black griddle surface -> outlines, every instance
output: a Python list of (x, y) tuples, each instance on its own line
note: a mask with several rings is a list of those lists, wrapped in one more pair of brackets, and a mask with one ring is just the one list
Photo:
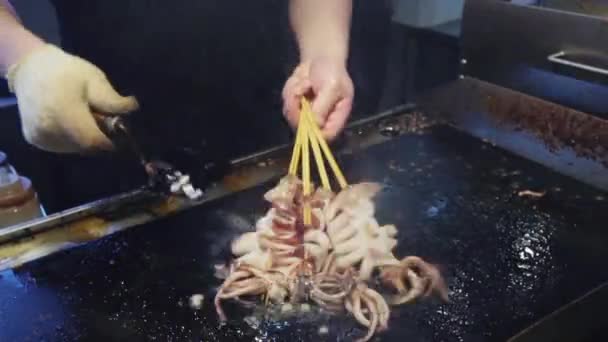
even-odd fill
[[(602, 229), (608, 221), (608, 201), (602, 193), (444, 126), (437, 126), (425, 134), (403, 136), (370, 148), (361, 154), (343, 157), (341, 163), (351, 182), (367, 180), (383, 182), (387, 188), (377, 198), (380, 223), (396, 223), (399, 229), (398, 256), (419, 255), (441, 266), (451, 289), (452, 304), (443, 304), (430, 300), (393, 309), (389, 330), (377, 338), (388, 341), (503, 341), (540, 318), (608, 279), (608, 231)], [(259, 340), (286, 341), (348, 341), (364, 333), (351, 318), (307, 315), (281, 322), (263, 322), (256, 330), (242, 320), (251, 311), (225, 304), (232, 323), (222, 328), (218, 326), (212, 302), (215, 289), (220, 283), (213, 278), (213, 265), (226, 257), (228, 243), (240, 232), (246, 231), (267, 208), (261, 195), (272, 183), (73, 249), (53, 255), (0, 275), (0, 341), (244, 341)], [(193, 310), (188, 303), (189, 296), (199, 293), (206, 295), (203, 310)], [(519, 198), (517, 190), (547, 190), (542, 199)], [(329, 335), (319, 335), (317, 329), (324, 324), (329, 326)]]

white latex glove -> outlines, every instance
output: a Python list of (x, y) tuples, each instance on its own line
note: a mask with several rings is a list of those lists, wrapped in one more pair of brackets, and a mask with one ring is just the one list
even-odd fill
[(134, 97), (124, 97), (117, 93), (101, 70), (86, 60), (69, 54), (50, 44), (37, 49), (9, 68), (7, 77), (10, 89), (17, 97), (24, 137), (30, 144), (47, 151), (59, 153), (73, 153), (101, 149), (109, 150), (113, 148), (113, 144), (99, 129), (93, 114), (124, 114), (138, 109), (138, 103)]

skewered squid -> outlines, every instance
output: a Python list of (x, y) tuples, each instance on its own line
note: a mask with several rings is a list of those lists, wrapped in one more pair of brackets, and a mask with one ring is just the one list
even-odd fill
[[(217, 267), (225, 281), (219, 288), (215, 300), (216, 309), (221, 320), (227, 320), (220, 304), (222, 300), (256, 296), (268, 304), (313, 302), (327, 310), (334, 312), (348, 311), (358, 323), (366, 327), (369, 332), (359, 340), (367, 342), (375, 333), (388, 328), (391, 306), (404, 304), (435, 293), (447, 301), (447, 288), (437, 268), (417, 256), (408, 256), (400, 260), (392, 253), (397, 244), (397, 228), (393, 225), (380, 225), (375, 218), (374, 197), (381, 189), (380, 185), (373, 183), (361, 183), (349, 186), (336, 194), (323, 188), (317, 188), (310, 196), (304, 196), (302, 181), (292, 174), (282, 178), (274, 188), (265, 193), (264, 199), (272, 205), (265, 215), (257, 221), (254, 231), (245, 233), (232, 242), (231, 249), (235, 258), (230, 265)], [(309, 225), (303, 224), (302, 213), (306, 203), (311, 209), (312, 218)], [(374, 279), (380, 280), (381, 288), (374, 286)]]

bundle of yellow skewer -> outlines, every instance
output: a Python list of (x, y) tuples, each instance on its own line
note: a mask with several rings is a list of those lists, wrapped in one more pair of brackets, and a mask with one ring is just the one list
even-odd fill
[[(314, 157), (319, 177), (323, 188), (331, 191), (332, 188), (323, 157), (324, 155), (341, 189), (347, 188), (348, 184), (318, 126), (311, 108), (310, 102), (302, 96), (300, 114), (294, 147), (290, 164), (288, 171), (290, 175), (298, 176), (298, 171), (301, 166), (301, 177), (303, 184), (303, 196), (308, 199), (312, 192), (310, 154), (310, 148)], [(310, 225), (312, 220), (311, 209), (309, 202), (305, 202), (304, 207), (304, 215), (303, 220), (305, 225)]]

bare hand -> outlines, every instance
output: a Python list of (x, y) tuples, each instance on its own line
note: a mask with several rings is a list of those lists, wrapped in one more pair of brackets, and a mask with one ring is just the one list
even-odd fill
[(300, 112), (300, 101), (302, 96), (308, 96), (312, 101), (312, 110), (325, 138), (330, 141), (336, 138), (344, 128), (351, 112), (354, 94), (354, 86), (343, 61), (336, 61), (325, 58), (318, 58), (308, 62), (301, 63), (287, 81), (283, 90), (283, 97), (284, 105), (283, 112), (291, 127), (295, 129), (298, 123)]

